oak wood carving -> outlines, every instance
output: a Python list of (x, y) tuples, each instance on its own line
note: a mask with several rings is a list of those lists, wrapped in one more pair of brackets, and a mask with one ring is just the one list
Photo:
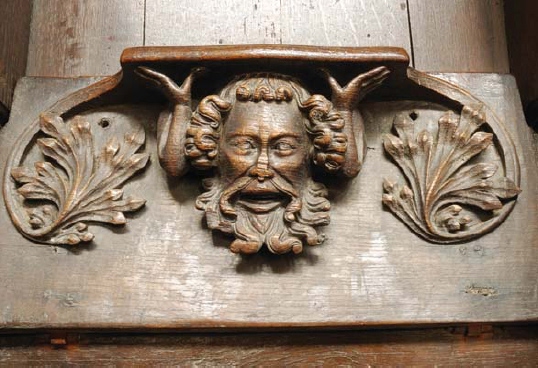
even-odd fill
[[(124, 212), (139, 210), (146, 201), (132, 197), (123, 198), (122, 185), (133, 176), (143, 171), (150, 156), (155, 154), (168, 176), (178, 178), (191, 172), (202, 177), (204, 192), (197, 197), (196, 207), (204, 212), (208, 228), (233, 235), (229, 250), (238, 253), (257, 253), (264, 245), (273, 253), (303, 252), (304, 245), (319, 245), (326, 239), (318, 227), (329, 224), (330, 201), (326, 184), (338, 182), (343, 186), (359, 174), (366, 156), (366, 145), (360, 103), (368, 94), (370, 101), (412, 100), (417, 107), (424, 103), (441, 104), (445, 109), (433, 122), (412, 111), (402, 111), (394, 116), (394, 132), (384, 131), (384, 149), (403, 174), (400, 178), (385, 178), (381, 202), (415, 233), (431, 242), (446, 243), (467, 241), (492, 231), (508, 216), (519, 193), (519, 167), (514, 146), (503, 125), (481, 101), (471, 96), (458, 99), (458, 88), (409, 68), (407, 55), (402, 50), (390, 48), (349, 49), (290, 46), (240, 46), (234, 47), (140, 48), (126, 50), (122, 57), (122, 72), (68, 96), (40, 115), (14, 147), (4, 176), (4, 200), (14, 225), (26, 237), (39, 243), (72, 245), (93, 240), (87, 223), (125, 224)], [(107, 137), (102, 145), (95, 144), (105, 133), (79, 115), (92, 106), (157, 103), (163, 106), (157, 124), (157, 153), (143, 150), (146, 133), (140, 128)], [(39, 148), (42, 158), (30, 163), (27, 158), (34, 145)]]

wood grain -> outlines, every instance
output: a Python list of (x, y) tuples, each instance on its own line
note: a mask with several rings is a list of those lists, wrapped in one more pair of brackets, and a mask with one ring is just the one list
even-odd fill
[[(129, 219), (129, 225), (121, 230), (102, 229), (98, 237), (104, 240), (89, 248), (47, 248), (24, 241), (19, 234), (8, 233), (0, 243), (0, 318), (3, 326), (81, 326), (142, 325), (163, 326), (163, 320), (172, 319), (175, 327), (191, 328), (227, 318), (223, 325), (237, 326), (239, 320), (270, 320), (282, 310), (280, 321), (310, 323), (319, 317), (328, 322), (340, 316), (347, 326), (357, 319), (369, 324), (380, 314), (428, 321), (440, 315), (447, 320), (499, 317), (499, 304), (507, 308), (515, 320), (536, 313), (536, 270), (506, 259), (536, 260), (535, 233), (527, 218), (538, 214), (536, 194), (531, 185), (536, 182), (537, 141), (521, 123), (514, 83), (481, 76), (442, 76), (475, 89), (476, 83), (484, 83), (483, 95), (506, 121), (517, 121), (514, 136), (524, 150), (524, 180), (530, 180), (511, 219), (498, 230), (477, 243), (435, 248), (403, 234), (409, 231), (387, 213), (372, 219), (372, 213), (380, 210), (380, 203), (364, 203), (346, 219), (341, 210), (336, 220), (346, 223), (347, 248), (328, 245), (318, 249), (308, 249), (309, 255), (278, 260), (266, 254), (248, 259), (232, 255), (226, 249), (229, 239), (208, 235), (208, 229), (199, 229), (201, 214), (193, 209), (192, 199), (199, 191), (197, 180), (166, 181), (154, 156), (151, 173), (127, 188), (144, 196), (147, 192), (171, 190), (171, 195), (155, 195), (146, 212)], [(396, 45), (412, 52), (405, 1), (210, 1), (145, 0), (147, 10), (144, 30), (144, 0), (74, 1), (36, 0), (27, 73), (32, 75), (67, 76), (112, 74), (119, 69), (119, 54), (124, 47), (142, 45), (145, 31), (147, 45), (266, 43), (289, 43), (319, 45)], [(434, 364), (500, 366), (533, 366), (538, 359), (536, 327), (496, 327), (493, 332), (473, 338), (445, 329), (313, 333), (148, 335), (70, 335), (68, 349), (52, 349), (48, 336), (9, 336), (0, 338), (0, 364), (73, 364), (93, 367), (96, 361), (103, 364), (121, 364), (132, 359), (139, 364), (224, 365), (425, 365)], [(416, 67), (427, 70), (452, 71), (508, 71), (508, 66), (499, 1), (444, 1), (409, 0)], [(67, 93), (95, 81), (25, 80), (21, 83), (20, 100), (13, 117), (22, 128), (2, 130), (1, 142), (14, 142), (20, 130), (42, 110)], [(380, 184), (362, 176), (359, 185), (344, 188), (347, 197), (380, 196)], [(461, 292), (472, 283), (501, 291), (496, 297), (465, 294)], [(238, 292), (259, 291), (257, 299), (237, 300)], [(166, 206), (168, 212), (154, 220), (146, 219), (156, 212), (155, 206)], [(369, 144), (369, 159), (381, 156), (381, 147)], [(3, 209), (0, 213), (0, 228), (12, 229)], [(156, 110), (138, 112), (141, 118), (156, 119)], [(319, 280), (319, 268), (338, 270)], [(158, 188), (145, 186), (143, 182), (154, 175)], [(177, 226), (189, 228), (186, 238), (177, 234)], [(352, 230), (370, 221), (373, 225), (356, 233)], [(186, 316), (200, 318), (192, 324), (182, 322)], [(113, 116), (120, 122), (125, 116), (114, 111)], [(20, 45), (0, 42), (0, 48)], [(515, 241), (526, 237), (528, 245)], [(260, 307), (244, 308), (246, 302)], [(516, 44), (523, 52), (529, 47)], [(348, 248), (350, 256), (340, 254)]]
[(509, 69), (504, 23), (503, 2), (499, 0), (456, 0), (448, 2), (441, 0), (426, 1), (422, 0), (409, 0), (409, 20), (411, 27), (415, 66), (419, 70), (427, 71), (460, 72), (488, 72), (507, 73)]
[[(60, 248), (37, 245), (26, 240), (13, 228), (3, 206), (0, 212), (0, 224), (4, 230), (0, 246), (0, 268), (0, 324), (5, 328), (98, 328), (169, 329), (328, 326), (339, 327), (466, 322), (524, 321), (537, 319), (537, 270), (532, 260), (538, 259), (537, 229), (527, 225), (538, 219), (538, 177), (530, 135), (521, 115), (514, 79), (505, 75), (442, 75), (465, 85), (493, 107), (502, 120), (515, 123), (507, 126), (516, 142), (524, 175), (521, 194), (513, 212), (497, 230), (473, 242), (446, 246), (435, 246), (420, 239), (381, 206), (382, 177), (399, 175), (398, 170), (383, 154), (380, 137), (391, 129), (393, 112), (402, 110), (401, 102), (363, 106), (369, 152), (360, 176), (346, 186), (336, 183), (330, 187), (332, 224), (325, 229), (328, 239), (323, 246), (309, 248), (301, 255), (275, 256), (264, 252), (248, 257), (237, 256), (226, 249), (231, 240), (217, 233), (212, 235), (203, 225), (202, 214), (194, 209), (194, 198), (200, 193), (198, 177), (169, 180), (157, 163), (155, 143), (155, 122), (161, 107), (138, 105), (123, 111), (122, 107), (92, 110), (84, 114), (96, 130), (102, 117), (107, 116), (117, 131), (142, 124), (147, 128), (146, 150), (152, 155), (152, 163), (144, 174), (126, 185), (124, 192), (147, 198), (146, 209), (132, 217), (124, 228), (117, 230), (92, 226), (97, 240), (89, 247)], [(54, 99), (88, 82), (84, 80), (39, 80), (25, 79), (20, 88), (20, 99), (14, 109), (14, 121), (29, 121)], [(11, 142), (1, 148), (3, 157), (26, 124), (10, 124), (0, 134), (3, 142)], [(474, 291), (482, 288), (495, 291), (484, 295)], [(37, 152), (31, 149), (27, 157), (30, 163)]]
[(119, 70), (119, 58), (123, 49), (130, 46), (143, 45), (144, 21), (144, 0), (111, 0), (107, 1), (93, 0), (71, 0), (67, 1), (55, 0), (35, 0), (34, 4), (28, 60), (26, 73), (31, 76), (72, 77), (95, 75), (111, 75)]
[(302, 1), (283, 1), (281, 9), (282, 35), (282, 43), (316, 45), (347, 46), (396, 46), (404, 48), (407, 52), (411, 52), (407, 13), (407, 6), (405, 1), (379, 0), (350, 0), (326, 1), (300, 0)]
[(445, 366), (504, 366), (533, 367), (538, 359), (538, 330), (535, 326), (505, 327), (492, 328), (474, 338), (465, 333), (465, 328), (441, 328), (421, 330), (404, 330), (337, 332), (301, 332), (242, 334), (191, 334), (185, 335), (161, 334), (157, 335), (117, 334), (67, 334), (67, 348), (53, 348), (48, 343), (50, 335), (0, 337), (0, 365), (50, 365), (65, 364), (86, 367), (98, 365), (145, 366), (272, 366), (300, 367), (305, 366), (430, 366), (434, 364)]
[[(9, 109), (11, 105), (15, 85), (18, 79), (24, 75), (26, 67), (26, 62), (28, 50), (30, 21), (32, 10), (32, 0), (4, 0), (0, 2), (0, 15), (1, 19), (0, 24), (0, 103), (5, 109)], [(2, 108), (0, 108), (0, 126), (2, 122)]]
[(235, 0), (222, 1), (218, 0), (204, 1), (203, 6), (199, 6), (199, 2), (193, 0), (178, 2), (170, 0), (146, 0), (146, 46), (167, 45), (239, 44), (254, 43), (323, 45), (340, 46), (398, 46), (410, 51), (409, 32), (405, 2), (364, 0), (360, 1), (347, 0), (326, 2), (309, 0), (289, 1), (272, 0), (268, 1), (252, 0), (247, 1)]
[(208, 0), (201, 2), (197, 0), (188, 0), (179, 2), (172, 0), (146, 0), (146, 46), (167, 45), (198, 45), (264, 43), (271, 44), (281, 43), (280, 0), (270, 0), (266, 1), (254, 0), (245, 1), (241, 0)]
[(538, 14), (538, 2), (531, 0), (525, 0), (521, 1), (505, 1), (506, 29), (510, 61), (510, 72), (516, 77), (525, 110), (527, 114), (527, 121), (536, 129), (538, 126), (538, 25), (536, 21)]

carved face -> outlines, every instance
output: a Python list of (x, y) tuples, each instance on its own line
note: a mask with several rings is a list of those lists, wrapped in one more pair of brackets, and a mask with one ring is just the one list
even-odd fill
[(215, 177), (205, 180), (204, 185), (208, 191), (198, 196), (197, 207), (205, 211), (208, 227), (233, 234), (236, 238), (230, 247), (233, 252), (255, 253), (265, 244), (272, 253), (301, 252), (304, 244), (314, 245), (322, 243), (325, 237), (314, 230), (316, 226), (329, 224), (329, 207), (325, 185), (311, 181), (311, 166), (315, 164), (331, 172), (341, 164), (347, 141), (341, 131), (343, 124), (340, 115), (333, 110), (330, 102), (320, 95), (311, 95), (296, 83), (283, 76), (250, 76), (234, 81), (218, 95), (211, 95), (204, 98), (193, 115), (187, 134), (185, 152), (194, 168), (202, 169), (215, 168)]
[(304, 118), (295, 102), (283, 102), (279, 103), (261, 101), (259, 102), (237, 102), (231, 110), (224, 126), (220, 143), (218, 167), (224, 185), (228, 185), (242, 177), (247, 177), (255, 179), (238, 194), (237, 203), (255, 212), (261, 213), (270, 211), (289, 200), (289, 196), (282, 192), (273, 181), (277, 177), (287, 181), (298, 195), (302, 190), (306, 179), (309, 175), (310, 151), (311, 144), (306, 132)]

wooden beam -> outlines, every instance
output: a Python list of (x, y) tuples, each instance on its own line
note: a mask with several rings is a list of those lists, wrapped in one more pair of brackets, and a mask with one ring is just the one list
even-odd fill
[(111, 75), (120, 69), (119, 60), (122, 50), (127, 47), (143, 45), (144, 21), (144, 0), (89, 0), (85, 1), (79, 0), (66, 1), (56, 0), (35, 0), (33, 14), (27, 71), (29, 76), (68, 77), (74, 77), (92, 75)]
[(267, 1), (217, 0), (204, 1), (202, 7), (198, 0), (187, 0), (180, 3), (172, 0), (146, 0), (146, 46), (163, 45), (243, 44), (250, 43), (323, 45), (342, 46), (371, 46), (375, 45), (404, 47), (410, 53), (410, 44), (406, 4), (404, 2), (365, 0), (358, 1), (346, 0), (324, 2), (318, 1), (289, 1), (271, 0)]
[(534, 366), (538, 358), (537, 344), (538, 330), (535, 325), (515, 327), (496, 327), (488, 333), (473, 337), (465, 333), (466, 329), (457, 327), (420, 330), (390, 330), (323, 332), (297, 332), (230, 334), (160, 334), (156, 335), (126, 334), (67, 334), (67, 348), (51, 348), (49, 336), (31, 336), (25, 335), (0, 337), (0, 364), (17, 365), (55, 365), (59, 363), (77, 365), (125, 365), (208, 366), (370, 366), (431, 366), (437, 364), (455, 366), (512, 366), (519, 367)]
[(522, 0), (520, 1), (509, 1), (505, 3), (506, 26), (510, 63), (510, 71), (516, 78), (522, 100), (526, 113), (527, 120), (533, 127), (538, 128), (538, 24), (536, 20), (538, 16), (538, 3), (534, 0)]
[(507, 73), (509, 69), (504, 24), (503, 3), (498, 0), (454, 0), (449, 2), (441, 0), (408, 0), (414, 54), (415, 68), (425, 71), (461, 72), (488, 72)]
[(13, 93), (17, 80), (24, 75), (26, 67), (26, 61), (28, 50), (29, 34), (29, 30), (32, 8), (32, 0), (1, 0), (0, 5), (0, 104), (0, 125), (7, 115), (7, 111), (10, 107), (12, 102)]

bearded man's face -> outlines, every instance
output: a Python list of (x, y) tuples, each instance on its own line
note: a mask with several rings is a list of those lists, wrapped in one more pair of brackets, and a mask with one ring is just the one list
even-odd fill
[(226, 187), (241, 178), (248, 178), (253, 179), (236, 196), (235, 203), (257, 213), (266, 213), (289, 202), (289, 194), (283, 193), (279, 186), (285, 186), (289, 191), (293, 190), (295, 196), (299, 196), (305, 184), (305, 180), (309, 175), (309, 161), (310, 141), (305, 130), (304, 117), (295, 103), (259, 101), (261, 102), (237, 102), (230, 112), (224, 125), (220, 142), (218, 168), (223, 183)]
[(271, 252), (280, 254), (292, 251), (299, 254), (303, 248), (303, 242), (313, 246), (324, 241), (324, 236), (315, 230), (315, 226), (328, 224), (330, 207), (325, 186), (311, 180), (312, 143), (306, 128), (309, 122), (299, 108), (297, 101), (263, 101), (235, 101), (222, 126), (218, 139), (218, 153), (216, 176), (204, 182), (207, 192), (198, 197), (197, 207), (204, 210), (209, 228), (233, 234), (236, 239), (230, 246), (231, 251), (245, 253), (255, 253), (265, 244)]

